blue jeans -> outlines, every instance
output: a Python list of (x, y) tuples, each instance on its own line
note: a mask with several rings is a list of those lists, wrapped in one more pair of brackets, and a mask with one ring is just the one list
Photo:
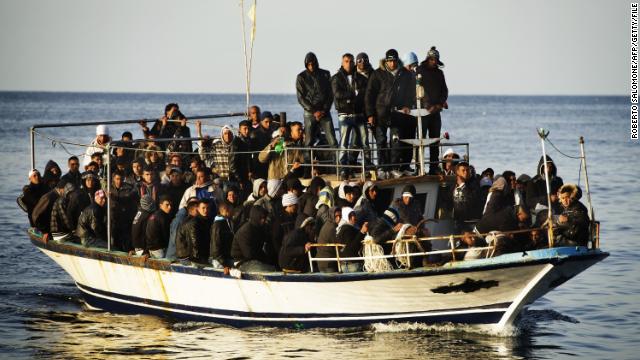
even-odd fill
[[(353, 114), (339, 114), (340, 138), (340, 147), (344, 149), (348, 147), (356, 149), (365, 149), (365, 157), (367, 157), (366, 150), (368, 150), (367, 139), (367, 128), (364, 120), (364, 116)], [(341, 151), (340, 160), (340, 164), (345, 165), (355, 165), (359, 152), (353, 151)], [(352, 130), (354, 136), (352, 136)]]
[(310, 147), (317, 139), (317, 135), (319, 132), (320, 128), (324, 131), (327, 142), (330, 147), (337, 147), (337, 142), (335, 136), (335, 131), (330, 113), (326, 113), (320, 120), (316, 120), (312, 113), (305, 111), (304, 114), (304, 126), (305, 136), (304, 143), (305, 147)]

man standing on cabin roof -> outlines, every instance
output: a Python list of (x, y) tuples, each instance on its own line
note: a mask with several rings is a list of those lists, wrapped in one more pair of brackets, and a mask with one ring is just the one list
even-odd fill
[(305, 65), (305, 70), (298, 74), (296, 81), (297, 100), (304, 110), (304, 120), (305, 136), (304, 143), (305, 147), (309, 147), (316, 143), (318, 138), (319, 126), (324, 131), (327, 142), (330, 147), (336, 147), (337, 143), (335, 137), (335, 132), (330, 112), (331, 105), (333, 101), (330, 78), (330, 72), (320, 68), (316, 55), (312, 52), (306, 54), (304, 61)]
[[(418, 67), (416, 71), (422, 78), (422, 83), (425, 92), (425, 96), (422, 101), (423, 105), (431, 114), (422, 117), (423, 138), (429, 137), (430, 138), (440, 138), (441, 118), (440, 112), (444, 109), (448, 109), (447, 98), (448, 100), (448, 89), (445, 79), (444, 74), (440, 68), (445, 65), (440, 61), (440, 54), (434, 45), (428, 52), (425, 60)], [(430, 159), (429, 174), (433, 175), (438, 172), (439, 145), (430, 146)]]
[(83, 165), (87, 165), (91, 162), (91, 158), (93, 154), (99, 152), (103, 153), (106, 145), (111, 141), (111, 137), (109, 135), (109, 128), (105, 125), (98, 125), (96, 128), (96, 138), (91, 142), (90, 146), (86, 149), (83, 162)]
[[(366, 132), (364, 116), (364, 97), (367, 83), (367, 79), (355, 70), (353, 54), (347, 53), (342, 56), (342, 65), (331, 79), (331, 85), (335, 102), (335, 107), (338, 114), (340, 129), (340, 148), (345, 149), (353, 142), (356, 148), (363, 148), (366, 141)], [(340, 160), (340, 165), (355, 165), (358, 152), (351, 153), (343, 151)], [(341, 171), (341, 177), (346, 179), (352, 171), (344, 167)], [(352, 132), (356, 139), (355, 143), (350, 139)]]
[[(365, 98), (365, 106), (368, 123), (375, 128), (376, 141), (378, 148), (378, 178), (388, 178), (388, 171), (401, 169), (398, 164), (401, 160), (400, 153), (398, 148), (400, 139), (402, 122), (411, 121), (409, 113), (415, 98), (415, 85), (412, 76), (402, 65), (398, 57), (398, 52), (394, 49), (390, 49), (385, 53), (385, 58), (380, 61), (380, 67), (369, 77)], [(393, 146), (390, 155), (387, 137), (387, 130), (389, 130)], [(390, 162), (397, 165), (388, 166)], [(408, 167), (407, 163), (402, 167)]]

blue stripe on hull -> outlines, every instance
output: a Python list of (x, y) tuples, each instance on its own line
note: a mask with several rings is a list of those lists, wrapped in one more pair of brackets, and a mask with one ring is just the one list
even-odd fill
[[(119, 295), (111, 293), (102, 295), (93, 293), (92, 289), (77, 283), (83, 294), (85, 301), (92, 307), (115, 313), (156, 315), (174, 320), (186, 321), (213, 322), (238, 327), (263, 326), (269, 326), (293, 328), (312, 328), (317, 327), (324, 328), (353, 327), (366, 325), (374, 323), (399, 322), (418, 322), (427, 324), (440, 323), (488, 324), (499, 322), (509, 304), (496, 304), (501, 307), (494, 310), (489, 307), (473, 309), (437, 311), (432, 311), (433, 314), (423, 312), (415, 315), (397, 314), (389, 314), (373, 319), (365, 317), (372, 315), (376, 316), (380, 314), (361, 314), (341, 317), (337, 319), (329, 313), (324, 317), (332, 317), (332, 319), (301, 319), (299, 314), (272, 314), (279, 318), (274, 320), (264, 320), (264, 314), (243, 314), (242, 318), (225, 315), (226, 311), (218, 311), (211, 309), (201, 313), (188, 313), (170, 310), (174, 309), (178, 310), (182, 306), (173, 304), (164, 304), (164, 308), (158, 308), (154, 301), (144, 300), (140, 302), (134, 302), (129, 299), (120, 299)], [(293, 320), (286, 317), (295, 317), (299, 319)], [(316, 317), (321, 317), (321, 314), (312, 314)]]

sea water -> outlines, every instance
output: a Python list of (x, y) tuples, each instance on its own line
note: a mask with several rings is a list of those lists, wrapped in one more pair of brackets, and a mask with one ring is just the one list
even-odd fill
[[(464, 325), (378, 324), (364, 328), (297, 330), (267, 328), (237, 329), (208, 323), (174, 322), (151, 316), (111, 314), (87, 309), (70, 277), (52, 261), (31, 245), (25, 232), (28, 226), (26, 215), (17, 207), (15, 199), (25, 184), (30, 166), (28, 129), (32, 124), (154, 118), (161, 116), (165, 103), (178, 102), (183, 113), (190, 116), (243, 111), (245, 96), (224, 94), (137, 94), (0, 92), (0, 345), (0, 358), (120, 358), (149, 359), (198, 358), (235, 359), (291, 358), (396, 359), (423, 358), (529, 358), (552, 359), (567, 357), (622, 359), (636, 359), (640, 329), (640, 231), (637, 226), (640, 206), (639, 177), (640, 145), (629, 140), (629, 99), (622, 97), (563, 97), (451, 96), (449, 109), (443, 113), (443, 131), (450, 132), (451, 142), (470, 142), (470, 161), (479, 172), (491, 166), (497, 174), (507, 170), (533, 175), (542, 152), (536, 128), (543, 127), (550, 130), (549, 138), (558, 150), (547, 143), (547, 152), (553, 158), (564, 181), (585, 184), (580, 172), (579, 152), (578, 139), (584, 135), (591, 191), (596, 219), (602, 222), (601, 247), (612, 255), (537, 301), (523, 314), (516, 327), (497, 333), (489, 328)], [(65, 172), (68, 155), (84, 153), (82, 148), (56, 143), (55, 138), (86, 144), (94, 137), (94, 127), (42, 129), (36, 138), (36, 167), (42, 171), (47, 160), (54, 158)], [(287, 112), (289, 121), (302, 120), (302, 112), (293, 95), (254, 95), (251, 101), (272, 112)], [(237, 126), (239, 118), (204, 120), (204, 133), (217, 136), (221, 124), (229, 123)], [(138, 124), (111, 126), (111, 134), (117, 138), (124, 130), (131, 130), (136, 138), (142, 136)]]

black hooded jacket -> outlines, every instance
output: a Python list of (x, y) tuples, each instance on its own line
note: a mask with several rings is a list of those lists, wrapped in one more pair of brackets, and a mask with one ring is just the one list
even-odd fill
[[(330, 76), (329, 71), (319, 68), (318, 60), (314, 53), (310, 52), (305, 55), (305, 70), (298, 74), (296, 80), (296, 89), (298, 102), (306, 112), (324, 111), (325, 113), (329, 113), (333, 99)], [(310, 72), (306, 67), (310, 63), (315, 63), (314, 71)]]
[[(537, 169), (537, 175), (530, 181), (528, 183), (526, 191), (526, 204), (530, 209), (534, 209), (538, 203), (547, 204), (547, 195), (543, 157), (541, 155)], [(557, 191), (563, 184), (562, 178), (556, 176), (557, 168), (551, 157), (547, 156), (547, 160), (555, 165), (550, 173), (550, 188), (552, 192)]]
[(231, 249), (231, 255), (235, 262), (244, 262), (252, 260), (257, 260), (266, 262), (267, 257), (263, 250), (264, 240), (268, 238), (265, 226), (260, 224), (261, 218), (266, 218), (267, 212), (264, 208), (254, 205), (250, 211), (249, 221), (241, 226), (233, 238)]
[(425, 60), (420, 64), (416, 70), (416, 73), (422, 75), (422, 82), (425, 92), (425, 97), (422, 101), (427, 103), (423, 107), (428, 107), (432, 105), (442, 105), (447, 101), (448, 97), (448, 87), (447, 87), (443, 71), (438, 68), (430, 68)]
[(308, 259), (306, 255), (305, 248), (306, 243), (311, 241), (305, 229), (298, 228), (288, 233), (288, 234), (283, 241), (282, 247), (279, 253), (279, 264), (282, 269), (304, 272), (308, 271), (309, 267)]
[[(61, 170), (57, 163), (53, 160), (49, 160), (46, 165), (43, 175), (43, 182), (51, 189), (53, 189), (61, 179)], [(51, 170), (55, 168), (57, 169), (57, 174), (54, 174)]]
[(148, 250), (155, 250), (167, 248), (169, 240), (170, 222), (170, 215), (159, 209), (148, 217), (146, 225), (145, 243)]
[(415, 86), (414, 79), (411, 73), (403, 67), (401, 63), (398, 64), (398, 70), (395, 76), (387, 69), (385, 63), (381, 60), (380, 67), (373, 72), (368, 81), (365, 99), (365, 109), (367, 117), (372, 116), (378, 116), (377, 122), (383, 125), (388, 125), (392, 110), (404, 107), (413, 108), (415, 101)]
[[(354, 68), (351, 74), (348, 74), (343, 67), (340, 67), (331, 79), (331, 86), (332, 88), (336, 111), (340, 114), (364, 114), (364, 102), (367, 84), (367, 78), (363, 75), (357, 72)], [(349, 76), (351, 75), (351, 81), (349, 81)]]

